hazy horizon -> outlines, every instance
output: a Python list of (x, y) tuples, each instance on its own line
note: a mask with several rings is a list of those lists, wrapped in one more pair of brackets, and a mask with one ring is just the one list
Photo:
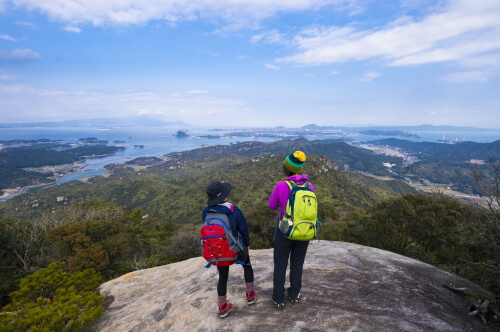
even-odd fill
[(416, 126), (424, 124), (497, 129), (500, 108), (500, 2), (489, 0), (420, 1), (408, 0), (377, 2), (362, 0), (302, 0), (281, 2), (260, 0), (202, 2), (193, 0), (176, 0), (167, 2), (119, 0), (110, 2), (67, 0), (0, 0), (0, 123), (52, 122), (79, 119), (108, 118), (149, 115), (165, 121), (182, 121), (194, 126), (215, 127), (299, 127), (314, 123), (320, 126)]
[[(401, 125), (374, 125), (370, 124), (360, 125), (353, 124), (339, 125), (320, 124), (310, 123), (295, 127), (289, 127), (281, 125), (271, 126), (219, 125), (215, 126), (205, 125), (195, 125), (178, 120), (165, 121), (146, 115), (140, 116), (105, 118), (77, 119), (63, 121), (39, 122), (0, 122), (0, 129), (28, 128), (73, 128), (77, 129), (94, 128), (109, 129), (144, 128), (159, 128), (177, 130), (194, 130), (198, 129), (211, 130), (255, 130), (253, 129), (272, 130), (278, 128), (283, 128), (289, 130), (295, 130), (310, 126), (317, 126), (324, 130), (328, 128), (357, 129), (372, 129), (391, 130), (398, 129), (438, 131), (451, 131), (458, 130), (475, 131), (473, 130), (496, 132), (500, 133), (500, 127), (492, 127), (488, 128), (484, 127), (464, 126), (421, 124), (409, 126)], [(145, 122), (138, 122), (143, 119)], [(102, 120), (105, 122), (97, 122)]]

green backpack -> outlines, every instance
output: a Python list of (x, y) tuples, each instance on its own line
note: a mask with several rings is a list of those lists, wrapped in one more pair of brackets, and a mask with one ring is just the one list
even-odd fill
[(279, 228), (283, 235), (289, 239), (293, 240), (308, 241), (314, 238), (318, 229), (320, 223), (317, 219), (317, 201), (315, 193), (310, 189), (308, 181), (301, 185), (297, 185), (294, 181), (285, 181), (288, 185), (290, 189), (290, 193), (285, 210), (285, 215), (279, 222)]

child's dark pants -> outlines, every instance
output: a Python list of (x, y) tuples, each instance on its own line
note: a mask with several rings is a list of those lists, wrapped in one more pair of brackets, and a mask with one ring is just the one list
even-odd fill
[[(229, 273), (229, 266), (217, 266), (219, 277), (217, 289), (218, 296), (225, 296), (227, 292), (227, 284)], [(250, 257), (245, 261), (245, 265), (242, 265), (244, 270), (244, 277), (246, 284), (254, 281), (253, 269), (250, 262)]]

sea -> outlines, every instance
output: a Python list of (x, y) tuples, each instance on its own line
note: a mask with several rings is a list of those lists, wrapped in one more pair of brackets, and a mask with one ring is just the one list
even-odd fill
[[(106, 128), (93, 128), (57, 127), (55, 128), (0, 128), (0, 140), (6, 140), (21, 139), (25, 140), (38, 139), (62, 140), (66, 142), (77, 142), (82, 138), (94, 137), (100, 140), (109, 141), (108, 145), (114, 145), (125, 146), (125, 150), (119, 151), (112, 155), (98, 158), (87, 158), (85, 167), (79, 172), (61, 179), (56, 183), (61, 183), (81, 178), (105, 173), (104, 166), (113, 163), (122, 163), (135, 158), (147, 156), (159, 156), (174, 152), (181, 152), (209, 145), (225, 145), (247, 141), (273, 142), (283, 138), (271, 137), (251, 137), (247, 136), (211, 138), (198, 136), (223, 135), (231, 131), (211, 131), (207, 129), (193, 129), (185, 130), (190, 137), (182, 138), (174, 137), (179, 129), (167, 128), (131, 127), (110, 129)], [(470, 141), (485, 143), (500, 140), (500, 131), (490, 130), (492, 131), (448, 131), (444, 132), (434, 131), (418, 132), (419, 138), (397, 138), (415, 141), (427, 141), (431, 142), (442, 140), (457, 142)], [(374, 136), (351, 133), (347, 133), (344, 137), (347, 143), (365, 142), (394, 137), (392, 136)], [(332, 133), (332, 135), (310, 136), (302, 136), (310, 140), (321, 139), (339, 139), (338, 134)]]

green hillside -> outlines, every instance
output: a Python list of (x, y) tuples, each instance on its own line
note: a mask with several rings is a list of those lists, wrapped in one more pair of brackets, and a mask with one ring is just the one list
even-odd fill
[(391, 138), (392, 139), (387, 139), (372, 141), (369, 143), (379, 145), (387, 145), (401, 148), (407, 151), (418, 155), (419, 159), (425, 162), (439, 162), (444, 164), (461, 163), (470, 161), (472, 159), (477, 159), (484, 160), (491, 156), (496, 156), (500, 155), (500, 140), (489, 143), (478, 143), (469, 141), (456, 143), (457, 144), (448, 144), (432, 142), (415, 142)]
[[(473, 176), (473, 170), (478, 170), (482, 172), (485, 177), (489, 178), (489, 181), (493, 181), (494, 175), (489, 168), (487, 164), (481, 164), (491, 157), (496, 157), (500, 156), (500, 141), (489, 143), (463, 142), (453, 144), (449, 144), (430, 142), (413, 142), (405, 140), (393, 139), (383, 139), (385, 140), (371, 141), (370, 143), (376, 145), (396, 147), (401, 149), (417, 158), (418, 162), (405, 166), (398, 164), (394, 169), (395, 172), (411, 179), (414, 181), (425, 180), (436, 183), (449, 185), (453, 189), (461, 192), (480, 195), (481, 191)], [(472, 162), (474, 159), (476, 163)]]
[(348, 169), (358, 171), (369, 172), (378, 175), (390, 175), (388, 171), (383, 165), (384, 162), (399, 165), (403, 164), (402, 158), (386, 156), (376, 154), (371, 151), (353, 146), (346, 143), (333, 140), (314, 140), (310, 141), (304, 138), (293, 140), (281, 140), (273, 143), (253, 142), (246, 142), (237, 144), (225, 145), (219, 145), (187, 151), (181, 154), (194, 157), (220, 156), (228, 153), (246, 157), (265, 156), (275, 154), (287, 155), (292, 151), (299, 150), (304, 151), (309, 155), (324, 155), (337, 164), (342, 171)]
[[(230, 182), (234, 187), (231, 199), (243, 209), (251, 210), (266, 204), (268, 198), (276, 182), (282, 179), (281, 165), (285, 156), (277, 155), (262, 157), (241, 157), (233, 155), (213, 156), (200, 159), (188, 154), (143, 171), (137, 172), (125, 166), (119, 167), (109, 178), (97, 177), (86, 183), (75, 181), (22, 195), (0, 204), (0, 217), (11, 219), (30, 219), (49, 211), (73, 204), (95, 200), (100, 200), (145, 211), (151, 216), (178, 223), (190, 223), (197, 222), (200, 209), (204, 206), (206, 198), (205, 189), (208, 184), (217, 180)], [(351, 207), (367, 207), (385, 198), (413, 191), (413, 189), (400, 181), (389, 182), (359, 177), (354, 182), (352, 176), (348, 176), (338, 170), (337, 165), (324, 156), (309, 156), (305, 170), (316, 187), (320, 198), (320, 215), (330, 216), (333, 209)], [(362, 181), (369, 181), (369, 186)]]

